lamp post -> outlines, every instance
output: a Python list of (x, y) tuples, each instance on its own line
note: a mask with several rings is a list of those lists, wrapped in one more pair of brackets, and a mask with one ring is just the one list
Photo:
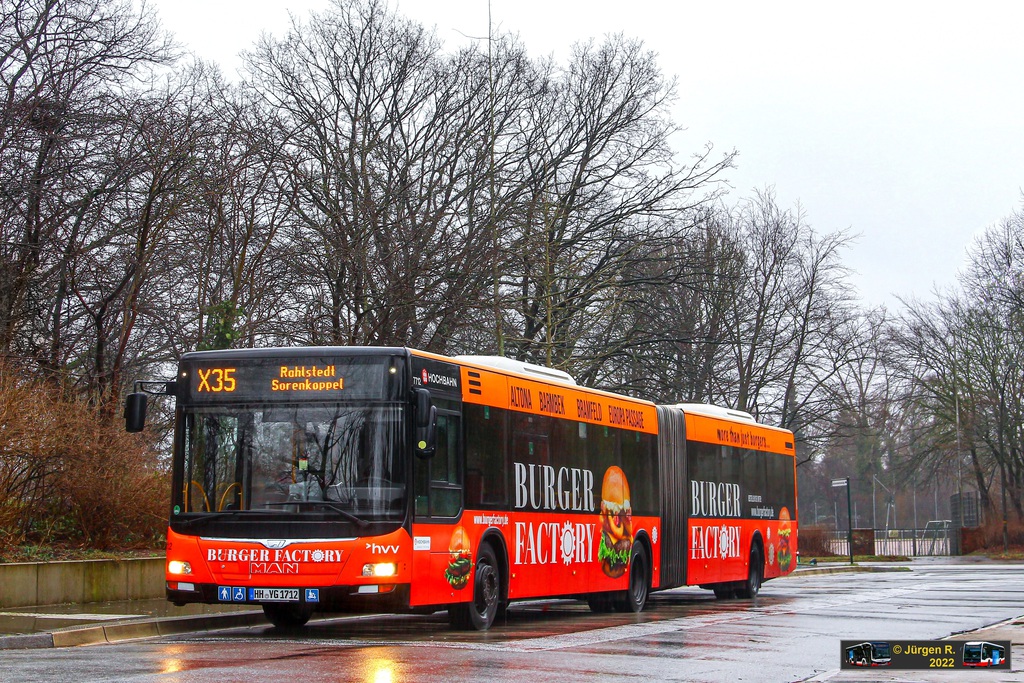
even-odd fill
[(841, 479), (833, 479), (831, 482), (832, 487), (836, 488), (845, 486), (847, 492), (848, 514), (848, 546), (849, 550), (850, 564), (854, 565), (853, 536), (852, 532), (853, 528), (852, 508), (850, 488), (850, 479), (848, 477)]
[[(890, 504), (893, 506), (894, 520), (893, 526), (896, 526), (895, 521), (895, 497), (894, 492), (890, 489), (873, 474), (872, 473), (873, 503), (873, 510), (874, 508), (875, 484), (881, 485), (884, 490), (889, 494), (889, 499), (886, 504), (886, 530), (889, 530), (889, 514)], [(875, 523), (875, 527), (877, 530), (877, 523)]]

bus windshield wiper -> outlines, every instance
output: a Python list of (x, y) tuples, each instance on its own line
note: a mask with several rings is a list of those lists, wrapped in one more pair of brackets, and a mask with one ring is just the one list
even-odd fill
[(355, 523), (360, 527), (364, 527), (368, 525), (367, 521), (346, 510), (339, 505), (331, 501), (309, 500), (301, 500), (297, 501), (293, 501), (266, 503), (267, 506), (279, 506), (294, 505), (304, 507), (319, 506), (330, 510), (336, 512), (343, 517)]
[(258, 515), (271, 513), (274, 511), (262, 510), (229, 510), (210, 513), (202, 513), (198, 516), (183, 520), (179, 523), (184, 527), (190, 527), (198, 524), (207, 522), (229, 516), (256, 514)]

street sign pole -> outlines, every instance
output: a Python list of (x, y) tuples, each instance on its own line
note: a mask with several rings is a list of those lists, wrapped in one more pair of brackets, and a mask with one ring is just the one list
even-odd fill
[(851, 567), (854, 563), (853, 534), (852, 524), (853, 522), (852, 514), (850, 483), (849, 478), (846, 478), (846, 484), (848, 507), (848, 537), (850, 560)]
[(846, 487), (848, 508), (848, 543), (850, 563), (852, 566), (854, 563), (854, 558), (852, 526), (853, 522), (852, 513), (852, 507), (850, 487), (850, 479), (847, 477), (843, 479), (833, 479), (831, 483), (833, 487)]

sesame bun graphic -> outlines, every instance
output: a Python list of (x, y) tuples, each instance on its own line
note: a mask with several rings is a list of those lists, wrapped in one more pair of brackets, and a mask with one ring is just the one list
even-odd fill
[(780, 523), (778, 532), (779, 544), (777, 555), (778, 562), (780, 569), (784, 571), (788, 570), (792, 561), (792, 555), (790, 547), (791, 525), (790, 514), (787, 507), (782, 507), (779, 514)]
[(601, 536), (598, 553), (598, 558), (602, 569), (607, 576), (615, 578), (623, 575), (627, 569), (633, 541), (630, 494), (628, 482), (624, 472), (616, 465), (607, 469), (604, 475), (602, 486), (601, 519)]
[(447, 581), (455, 590), (460, 590), (466, 587), (472, 566), (470, 542), (464, 528), (459, 525), (453, 532), (449, 546), (450, 562), (444, 573)]

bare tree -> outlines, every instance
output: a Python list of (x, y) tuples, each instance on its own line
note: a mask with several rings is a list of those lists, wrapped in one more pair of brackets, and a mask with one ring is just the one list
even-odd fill
[(1024, 364), (1024, 326), (1020, 306), (1020, 277), (1024, 255), (1021, 247), (1023, 222), (1018, 214), (984, 232), (969, 251), (969, 265), (961, 278), (962, 292), (943, 292), (935, 303), (909, 302), (899, 331), (905, 371), (914, 381), (915, 408), (928, 417), (919, 430), (918, 441), (929, 446), (916, 451), (916, 461), (946, 464), (957, 472), (958, 488), (977, 490), (988, 513), (1006, 518), (1007, 510), (1013, 510), (1018, 520), (1024, 518), (1021, 496), (1024, 482), (1024, 436), (1021, 429), (1024, 419), (1022, 368)]
[(51, 298), (66, 286), (67, 243), (75, 241), (95, 213), (97, 205), (121, 180), (115, 167), (118, 160), (107, 157), (118, 136), (117, 103), (146, 68), (164, 62), (168, 46), (145, 7), (139, 14), (129, 2), (100, 2), (85, 0), (19, 0), (4, 5), (0, 19), (0, 83), (4, 104), (0, 120), (0, 190), (4, 197), (0, 224), (0, 353), (30, 355), (52, 366), (56, 358), (53, 340), (39, 338), (39, 330), (25, 327), (43, 319), (53, 326), (63, 313), (50, 307)]
[(740, 207), (733, 224), (745, 259), (728, 302), (728, 342), (734, 366), (734, 385), (723, 387), (723, 398), (736, 407), (797, 430), (827, 415), (830, 409), (828, 385), (835, 381), (838, 371), (851, 360), (852, 341), (848, 324), (853, 317), (852, 301), (840, 255), (850, 238), (843, 232), (820, 235), (806, 224), (801, 213), (780, 210), (770, 192), (761, 192)]
[(436, 38), (421, 27), (395, 16), (381, 2), (337, 4), (305, 25), (295, 22), (286, 40), (265, 39), (249, 57), (250, 85), (279, 115), (279, 123), (287, 132), (289, 180), (300, 220), (291, 235), (293, 267), (300, 276), (307, 340), (332, 343), (407, 343), (441, 351), (467, 309), (476, 309), (488, 282), (489, 235), (484, 222), (469, 220), (469, 199), (478, 192), (487, 158), (486, 75), (479, 57), (470, 51), (451, 60), (442, 59)]
[(538, 87), (522, 132), (525, 171), (518, 214), (509, 216), (505, 228), (514, 238), (510, 245), (516, 258), (505, 278), (509, 351), (513, 356), (572, 371), (585, 381), (598, 381), (608, 356), (602, 349), (618, 346), (616, 321), (624, 293), (637, 283), (628, 278), (639, 273), (638, 264), (656, 257), (686, 232), (686, 210), (713, 195), (710, 183), (731, 161), (731, 154), (713, 162), (708, 148), (687, 167), (676, 166), (668, 141), (677, 128), (668, 115), (668, 107), (674, 96), (674, 82), (662, 75), (654, 57), (640, 42), (613, 35), (600, 44), (577, 44), (567, 68), (560, 70), (550, 63), (539, 63)]

